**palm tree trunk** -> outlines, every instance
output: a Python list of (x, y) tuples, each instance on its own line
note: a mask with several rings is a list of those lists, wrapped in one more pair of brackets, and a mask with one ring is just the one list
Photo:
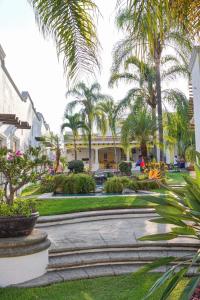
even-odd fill
[(75, 160), (77, 160), (77, 153), (76, 140), (74, 136), (74, 148)]
[[(153, 155), (156, 160), (157, 160), (157, 148), (156, 144), (157, 136), (155, 129), (152, 134), (153, 138)], [(155, 120), (155, 125), (156, 123), (156, 107), (152, 107), (152, 120)]]
[(162, 110), (162, 106), (161, 89), (161, 84), (160, 67), (160, 55), (158, 54), (157, 53), (155, 61), (156, 75), (156, 85), (157, 99), (157, 103), (158, 121), (158, 131), (159, 135), (160, 153), (160, 161), (163, 161), (163, 125)]
[(113, 137), (114, 151), (115, 160), (116, 166), (117, 171), (118, 169), (118, 165), (117, 152), (116, 142), (115, 137)]
[(93, 170), (92, 169), (92, 138), (91, 131), (88, 135), (88, 139), (89, 149), (89, 171)]
[(56, 152), (56, 160), (55, 173), (57, 172), (60, 162), (60, 159), (61, 153), (60, 149), (57, 149)]
[(146, 143), (142, 141), (140, 145), (141, 150), (141, 154), (143, 157), (145, 161), (147, 157), (147, 147)]

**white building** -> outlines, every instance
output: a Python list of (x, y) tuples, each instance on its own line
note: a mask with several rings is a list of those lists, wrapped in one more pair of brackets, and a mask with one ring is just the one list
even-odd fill
[(50, 132), (48, 124), (46, 123), (42, 114), (36, 111), (34, 104), (28, 92), (24, 92), (20, 93), (11, 76), (6, 68), (5, 63), (5, 53), (0, 45), (0, 146), (5, 146), (13, 150), (19, 149), (23, 150), (30, 146), (37, 146), (39, 142), (34, 139), (41, 136)]
[(190, 70), (192, 78), (193, 95), (194, 107), (194, 118), (195, 130), (196, 150), (200, 152), (200, 46), (195, 46), (193, 50), (191, 59), (190, 64)]

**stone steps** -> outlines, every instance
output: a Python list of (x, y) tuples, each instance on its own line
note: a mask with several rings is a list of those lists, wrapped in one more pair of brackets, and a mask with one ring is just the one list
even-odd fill
[[(134, 272), (143, 266), (150, 262), (152, 262), (159, 257), (174, 256), (178, 258), (192, 254), (194, 254), (198, 248), (198, 245), (190, 246), (176, 244), (172, 246), (165, 243), (160, 243), (159, 246), (149, 244), (138, 246), (134, 245), (130, 246), (107, 247), (83, 249), (80, 248), (74, 249), (51, 250), (49, 256), (49, 263), (48, 272), (44, 275), (38, 278), (22, 284), (18, 285), (20, 287), (25, 287), (44, 286), (49, 284), (71, 280), (93, 278), (101, 276), (111, 276), (130, 273)], [(197, 270), (197, 266), (194, 266), (190, 271), (188, 275), (192, 275)], [(157, 271), (162, 272), (166, 271), (167, 267), (161, 267), (154, 270)]]

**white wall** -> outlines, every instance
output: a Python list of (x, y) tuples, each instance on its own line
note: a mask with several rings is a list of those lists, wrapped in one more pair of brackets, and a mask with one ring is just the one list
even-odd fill
[(191, 59), (190, 65), (190, 69), (192, 77), (193, 96), (194, 102), (194, 112), (195, 130), (196, 150), (200, 152), (200, 46), (196, 46), (198, 47), (194, 47)]
[(32, 129), (21, 129), (17, 128), (13, 125), (11, 125), (0, 123), (0, 140), (2, 145), (12, 149), (15, 143), (17, 148), (23, 150), (30, 146), (37, 146), (38, 142), (34, 138), (49, 133), (49, 128), (44, 119), (42, 114), (38, 113), (35, 108), (32, 100), (28, 92), (24, 92), (20, 93), (9, 73), (5, 66), (5, 54), (0, 45), (0, 114), (14, 114), (18, 117), (20, 121), (24, 122), (28, 122)]

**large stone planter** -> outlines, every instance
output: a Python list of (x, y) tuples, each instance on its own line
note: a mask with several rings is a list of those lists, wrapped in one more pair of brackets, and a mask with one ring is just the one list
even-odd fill
[(36, 222), (39, 215), (38, 213), (32, 213), (32, 215), (28, 217), (22, 216), (10, 216), (8, 217), (0, 216), (0, 238), (4, 238), (15, 237), (25, 236), (29, 235), (32, 231), (34, 227)]
[(34, 229), (31, 234), (25, 237), (5, 238), (0, 238), (0, 287), (3, 287), (24, 282), (38, 277), (46, 273), (47, 268), (48, 264), (48, 249), (50, 245), (50, 242), (47, 238), (47, 233)]

